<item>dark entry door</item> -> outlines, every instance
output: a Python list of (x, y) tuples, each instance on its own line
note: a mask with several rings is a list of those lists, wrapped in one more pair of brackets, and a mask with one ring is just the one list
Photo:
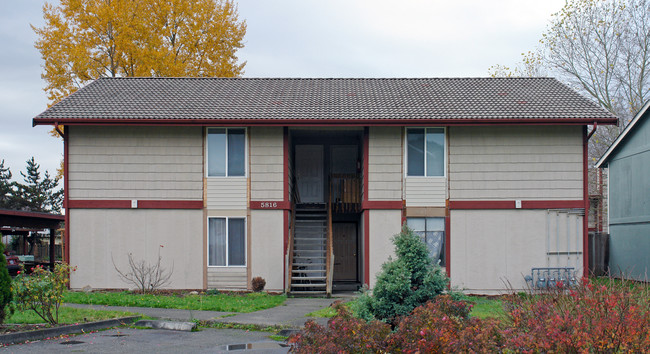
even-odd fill
[(323, 164), (324, 160), (323, 145), (297, 145), (295, 148), (295, 165), (298, 188), (301, 202), (306, 203), (320, 203), (324, 202), (324, 177)]
[(357, 245), (357, 227), (356, 223), (333, 223), (333, 244), (335, 258), (333, 280), (336, 281), (357, 281), (357, 256), (358, 252)]

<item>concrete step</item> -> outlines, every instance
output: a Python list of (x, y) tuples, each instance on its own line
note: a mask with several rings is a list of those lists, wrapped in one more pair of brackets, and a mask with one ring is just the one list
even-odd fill
[(307, 296), (322, 295), (326, 295), (326, 291), (290, 291), (290, 294), (296, 296), (302, 296), (300, 295)]

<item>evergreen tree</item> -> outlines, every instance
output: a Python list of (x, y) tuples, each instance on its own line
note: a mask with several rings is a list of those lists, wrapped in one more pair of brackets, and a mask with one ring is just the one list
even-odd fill
[(395, 325), (400, 316), (408, 315), (413, 309), (426, 303), (445, 291), (448, 283), (448, 279), (439, 266), (435, 265), (433, 260), (429, 255), (427, 248), (422, 239), (406, 226), (404, 226), (401, 233), (392, 238), (395, 245), (396, 259), (390, 259), (382, 265), (382, 270), (377, 276), (377, 280), (371, 296), (366, 293), (358, 300), (361, 304), (359, 310), (362, 318), (369, 319), (373, 317)]
[(23, 177), (25, 183), (16, 183), (17, 191), (16, 190), (17, 198), (15, 208), (23, 210), (46, 212), (60, 212), (62, 204), (63, 194), (63, 190), (55, 190), (58, 185), (59, 179), (50, 177), (49, 172), (46, 171), (42, 179), (39, 169), (40, 165), (36, 163), (33, 157), (26, 161), (26, 173), (20, 172)]
[(4, 166), (4, 159), (0, 163), (0, 208), (5, 209), (13, 209), (14, 189), (13, 182), (11, 182), (12, 174), (8, 166), (6, 169)]
[[(6, 259), (4, 255), (4, 243), (0, 241), (0, 324), (3, 323), (6, 318), (11, 312), (11, 304), (12, 298), (11, 285), (11, 281), (12, 281), (7, 269), (7, 263)], [(2, 234), (0, 234), (0, 239), (2, 238)]]

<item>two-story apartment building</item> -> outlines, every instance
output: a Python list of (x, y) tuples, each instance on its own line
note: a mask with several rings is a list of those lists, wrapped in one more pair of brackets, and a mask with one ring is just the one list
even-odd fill
[(588, 125), (616, 124), (616, 118), (554, 79), (545, 78), (368, 79), (104, 78), (91, 83), (34, 118), (34, 125), (65, 126), (66, 259), (79, 269), (71, 276), (71, 288), (125, 288), (114, 267), (125, 268), (130, 253), (136, 259), (157, 260), (159, 252), (166, 267), (174, 269), (170, 287), (180, 289), (248, 289), (253, 276), (265, 277), (268, 290), (300, 292), (356, 288), (361, 284), (373, 286), (376, 274), (393, 251), (391, 240), (404, 222), (423, 237), (431, 254), (450, 275), (453, 285), (475, 292), (494, 292), (504, 288), (507, 281), (515, 288), (526, 287), (525, 277), (535, 268), (566, 267), (581, 275), (587, 260), (585, 208), (588, 204), (586, 183)]

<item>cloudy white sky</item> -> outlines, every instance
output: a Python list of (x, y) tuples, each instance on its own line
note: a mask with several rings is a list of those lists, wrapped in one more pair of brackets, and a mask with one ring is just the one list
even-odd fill
[[(299, 0), (239, 0), (240, 18), (246, 19), (248, 27), (244, 48), (239, 53), (239, 59), (247, 61), (245, 77), (486, 77), (489, 66), (495, 64), (515, 65), (522, 53), (535, 47), (552, 14), (560, 10), (565, 0), (428, 0), (387, 1), (383, 0), (335, 0), (321, 1)], [(44, 82), (41, 78), (41, 57), (32, 45), (36, 38), (29, 24), (41, 27), (43, 0), (0, 0), (0, 132), (0, 160), (4, 159), (16, 177), (24, 168), (26, 160), (33, 156), (43, 169), (54, 173), (62, 156), (62, 141), (48, 135), (49, 127), (31, 127), (31, 119), (47, 107), (47, 100), (43, 90)]]

